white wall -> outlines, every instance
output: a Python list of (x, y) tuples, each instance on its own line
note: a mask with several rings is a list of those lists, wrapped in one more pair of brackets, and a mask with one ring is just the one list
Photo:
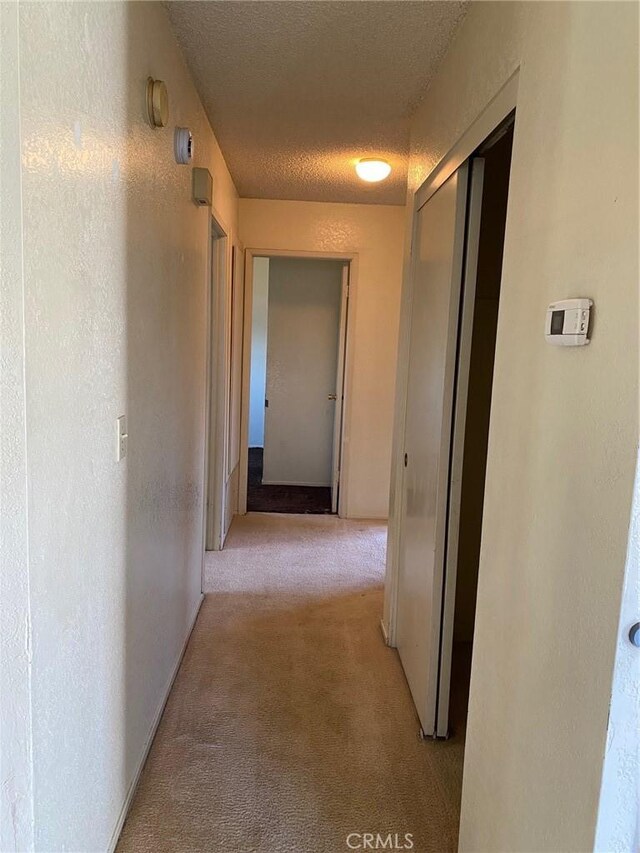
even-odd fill
[(240, 199), (240, 234), (246, 248), (318, 252), (357, 252), (356, 281), (350, 306), (353, 334), (352, 345), (351, 380), (345, 414), (345, 442), (346, 458), (343, 473), (347, 486), (347, 517), (387, 518), (398, 324), (401, 284), (404, 207)]
[(18, 40), (18, 8), (16, 3), (0, 3), (0, 94), (2, 101), (0, 133), (0, 384), (2, 389), (0, 413), (0, 463), (1, 467), (0, 512), (2, 531), (0, 544), (0, 851), (28, 850), (33, 847), (33, 817), (31, 715), (29, 564), (27, 525), (27, 505), (25, 411), (24, 309), (22, 279), (22, 246)]
[[(23, 237), (19, 234), (19, 183), (11, 181), (12, 204), (5, 206), (3, 181), (3, 241), (8, 216), (15, 261), (22, 251), (23, 268), (2, 264), (10, 278), (7, 346), (12, 430), (10, 493), (17, 512), (3, 554), (3, 620), (10, 605), (16, 631), (11, 668), (18, 678), (9, 716), (17, 738), (9, 767), (3, 762), (3, 815), (12, 814), (11, 828), (2, 837), (2, 850), (29, 850), (33, 835), (37, 850), (103, 850), (108, 846), (201, 597), (207, 239), (207, 211), (190, 203), (191, 172), (173, 161), (173, 126), (189, 125), (195, 134), (195, 163), (213, 171), (215, 205), (235, 231), (238, 198), (160, 5), (145, 3), (20, 4), (18, 36), (15, 5), (3, 3), (3, 54), (20, 74)], [(171, 115), (168, 128), (152, 131), (143, 114), (146, 76), (161, 77), (168, 85)], [(5, 78), (3, 66), (2, 110), (16, 130), (18, 77)], [(115, 461), (115, 419), (123, 413), (129, 418), (129, 456), (121, 464)], [(33, 754), (33, 817), (30, 799), (30, 740)], [(2, 163), (10, 154), (15, 168), (17, 150), (2, 148)], [(28, 531), (23, 530), (25, 494), (28, 498)], [(6, 574), (12, 576), (9, 600), (4, 598)]]
[(253, 263), (252, 329), (251, 344), (250, 387), (249, 447), (264, 447), (264, 433), (266, 385), (267, 333), (269, 284), (269, 258), (255, 257)]
[[(519, 67), (520, 75), (497, 344), (471, 692), (464, 771), (460, 848), (464, 851), (585, 851), (593, 846), (625, 558), (638, 429), (638, 7), (633, 3), (476, 3), (470, 11), (413, 122), (410, 175), (412, 192)], [(547, 304), (557, 298), (585, 295), (596, 300), (592, 344), (582, 349), (555, 349), (545, 343), (542, 324)], [(400, 463), (401, 441), (397, 438), (395, 462)]]

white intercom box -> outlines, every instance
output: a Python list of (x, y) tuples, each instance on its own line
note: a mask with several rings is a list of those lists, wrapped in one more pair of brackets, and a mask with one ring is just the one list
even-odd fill
[(198, 206), (212, 206), (213, 186), (212, 177), (208, 169), (200, 167), (194, 167), (192, 171), (192, 181), (193, 201)]
[(590, 312), (593, 305), (592, 299), (584, 298), (575, 298), (555, 302), (550, 305), (547, 310), (545, 326), (545, 336), (547, 341), (553, 345), (568, 346), (581, 346), (589, 343), (589, 328)]

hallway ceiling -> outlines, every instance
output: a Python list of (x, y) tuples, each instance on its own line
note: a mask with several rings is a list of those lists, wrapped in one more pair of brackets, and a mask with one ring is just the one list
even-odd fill
[[(383, 2), (330, 0), (279, 0), (203, 2), (167, 2), (169, 17), (241, 197), (393, 204), (405, 204), (410, 115), (421, 99), (466, 10), (467, 3), (401, 0)], [(378, 185), (366, 185), (355, 176), (355, 161), (366, 156), (382, 156), (394, 167), (390, 178)]]

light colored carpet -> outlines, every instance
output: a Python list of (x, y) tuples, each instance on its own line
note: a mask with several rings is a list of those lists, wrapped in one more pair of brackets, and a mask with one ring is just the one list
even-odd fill
[(210, 851), (228, 853), (345, 853), (348, 833), (399, 833), (413, 833), (414, 851), (450, 851), (456, 848), (463, 747), (460, 737), (444, 742), (420, 742), (418, 723), (396, 652), (384, 646), (380, 631), (386, 528), (381, 523), (344, 521), (331, 517), (252, 514), (234, 521), (224, 553), (207, 555), (206, 597), (146, 765), (118, 846), (119, 853), (150, 851)]

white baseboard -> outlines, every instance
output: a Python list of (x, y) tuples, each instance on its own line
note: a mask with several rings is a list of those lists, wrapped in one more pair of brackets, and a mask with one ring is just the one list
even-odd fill
[(380, 620), (380, 625), (381, 633), (382, 633), (385, 644), (385, 645), (389, 646), (390, 645), (389, 640), (389, 638), (386, 626), (383, 619)]
[(113, 853), (117, 844), (137, 787), (138, 782), (147, 758), (168, 699), (183, 658), (205, 596), (201, 594), (197, 602), (186, 637), (165, 689), (160, 703), (154, 718), (135, 773), (128, 790), (108, 847), (108, 853)]
[(367, 522), (367, 521), (374, 522), (383, 522), (388, 523), (388, 515), (382, 515), (362, 514), (349, 512), (344, 517), (351, 520)]

